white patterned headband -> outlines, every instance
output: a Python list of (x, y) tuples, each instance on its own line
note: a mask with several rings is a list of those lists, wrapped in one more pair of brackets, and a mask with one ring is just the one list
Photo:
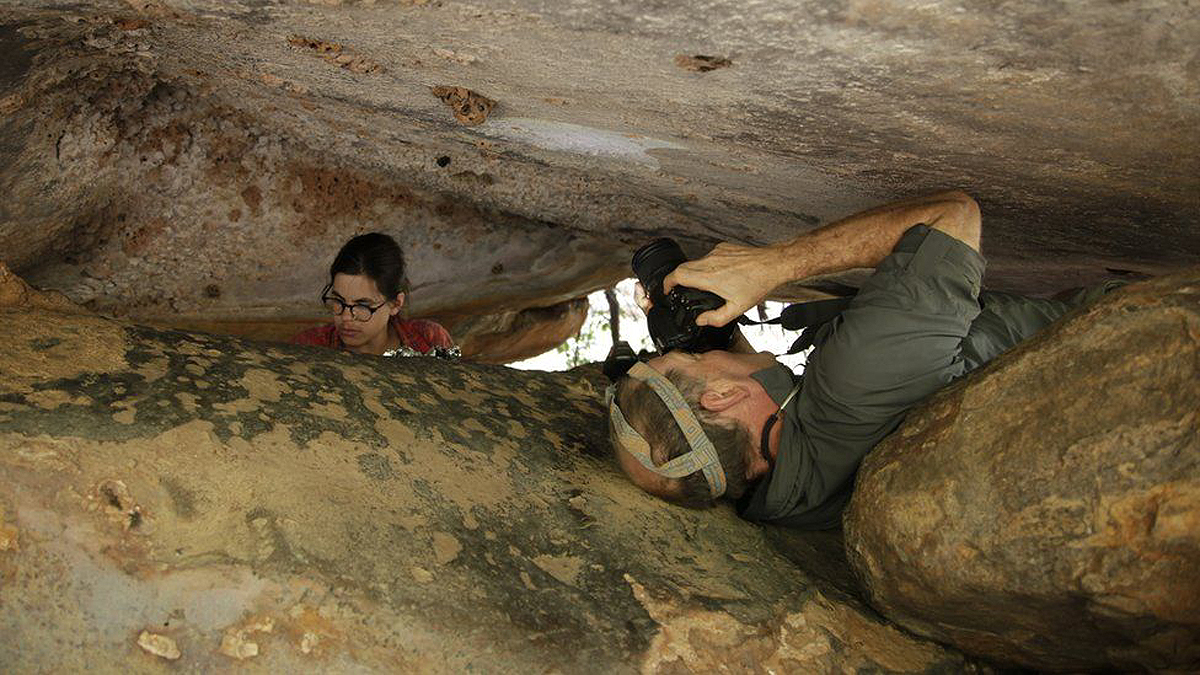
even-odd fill
[(691, 448), (689, 452), (674, 458), (659, 467), (653, 463), (648, 442), (627, 422), (615, 399), (616, 384), (610, 385), (607, 390), (606, 399), (619, 444), (649, 470), (666, 478), (680, 478), (690, 475), (696, 471), (702, 471), (707, 481), (714, 499), (724, 494), (726, 487), (725, 474), (713, 445), (701, 428), (699, 421), (679, 390), (664, 376), (643, 362), (638, 362), (632, 366), (626, 374), (649, 385), (667, 407)]

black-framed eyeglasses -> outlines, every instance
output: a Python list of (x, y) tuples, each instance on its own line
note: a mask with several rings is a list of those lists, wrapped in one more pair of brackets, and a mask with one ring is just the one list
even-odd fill
[(380, 304), (374, 307), (359, 303), (346, 303), (342, 299), (328, 295), (331, 286), (327, 286), (322, 292), (321, 300), (325, 307), (334, 315), (340, 315), (347, 310), (349, 310), (351, 318), (356, 321), (363, 322), (369, 321), (375, 312), (389, 303), (386, 300)]

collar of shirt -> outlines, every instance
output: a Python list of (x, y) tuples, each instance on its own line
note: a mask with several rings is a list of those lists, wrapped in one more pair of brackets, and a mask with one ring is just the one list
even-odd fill
[(770, 367), (753, 373), (750, 376), (761, 384), (776, 404), (781, 404), (800, 378), (792, 373), (786, 366), (778, 363)]
[[(764, 519), (771, 511), (769, 503), (772, 484), (776, 479), (785, 480), (797, 472), (799, 459), (794, 453), (786, 452), (791, 435), (795, 434), (796, 424), (792, 417), (785, 411), (779, 422), (781, 429), (778, 450), (773, 471), (758, 481), (756, 485), (752, 486), (738, 502), (736, 511), (744, 518), (755, 520)], [(761, 384), (769, 395), (777, 404), (781, 404), (796, 384), (803, 377), (793, 374), (785, 365), (777, 364), (768, 368), (752, 373), (751, 377)], [(799, 397), (794, 397), (788, 405), (789, 410), (793, 409)]]

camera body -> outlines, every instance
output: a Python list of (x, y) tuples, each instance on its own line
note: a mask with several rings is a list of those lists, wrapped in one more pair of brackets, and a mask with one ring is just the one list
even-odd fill
[(702, 313), (720, 307), (725, 303), (724, 299), (714, 293), (684, 286), (676, 286), (668, 293), (663, 293), (663, 279), (687, 259), (679, 245), (671, 238), (660, 238), (636, 250), (632, 260), (633, 271), (646, 291), (653, 305), (647, 315), (649, 333), (658, 351), (664, 353), (675, 350), (699, 353), (717, 349), (728, 349), (732, 342), (735, 323), (731, 322), (723, 327), (697, 326), (694, 319)]

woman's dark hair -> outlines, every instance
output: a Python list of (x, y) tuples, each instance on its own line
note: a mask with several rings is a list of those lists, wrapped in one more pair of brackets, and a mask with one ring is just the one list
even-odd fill
[(390, 235), (373, 232), (353, 237), (343, 246), (335, 258), (330, 268), (330, 285), (335, 276), (340, 273), (351, 275), (364, 275), (373, 280), (381, 294), (388, 300), (393, 299), (398, 293), (407, 291), (408, 285), (403, 251)]

